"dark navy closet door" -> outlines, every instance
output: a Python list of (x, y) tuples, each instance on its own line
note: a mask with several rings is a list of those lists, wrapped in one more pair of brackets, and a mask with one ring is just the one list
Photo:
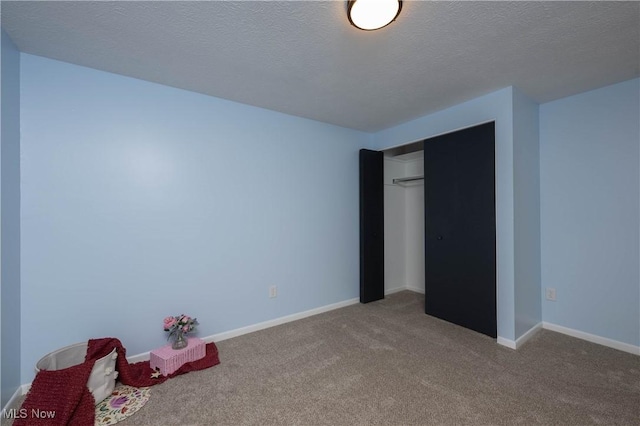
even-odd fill
[(359, 154), (360, 170), (360, 303), (366, 303), (384, 298), (384, 202), (383, 179), (383, 152), (362, 149)]
[(495, 152), (494, 123), (492, 122), (430, 139), (424, 141), (425, 199), (425, 313), (493, 337), (497, 336), (496, 319), (496, 237), (495, 214)]

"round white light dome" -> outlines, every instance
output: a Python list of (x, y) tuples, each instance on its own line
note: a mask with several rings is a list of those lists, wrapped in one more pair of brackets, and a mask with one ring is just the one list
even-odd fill
[(349, 3), (349, 18), (353, 25), (364, 30), (373, 30), (381, 28), (387, 25), (394, 20), (399, 13), (401, 6), (401, 1), (397, 0), (356, 0)]

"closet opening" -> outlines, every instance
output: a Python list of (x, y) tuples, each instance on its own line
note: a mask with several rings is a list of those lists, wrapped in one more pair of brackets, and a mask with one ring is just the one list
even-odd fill
[(424, 171), (423, 140), (383, 151), (383, 160), (384, 180), (383, 184), (384, 200), (384, 259), (385, 275), (384, 280), (385, 294), (406, 290), (410, 290), (425, 294), (425, 250), (424, 227)]
[(383, 151), (360, 150), (361, 302), (366, 303), (384, 298), (385, 294), (403, 290), (411, 290), (425, 294), (425, 313), (493, 337), (497, 337), (495, 171), (495, 122), (489, 122)]

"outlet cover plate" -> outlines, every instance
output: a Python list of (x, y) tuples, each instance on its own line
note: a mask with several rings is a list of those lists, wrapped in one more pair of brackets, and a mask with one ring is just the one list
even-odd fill
[(556, 301), (556, 289), (554, 288), (546, 288), (546, 299), (552, 301)]

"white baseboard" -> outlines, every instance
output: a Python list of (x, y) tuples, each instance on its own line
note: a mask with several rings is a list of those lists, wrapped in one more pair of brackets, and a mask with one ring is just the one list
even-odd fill
[(543, 322), (542, 327), (547, 330), (553, 331), (581, 339), (587, 341), (609, 347), (636, 355), (640, 355), (640, 346), (637, 346), (611, 339), (588, 333), (562, 326), (547, 322)]
[(539, 322), (518, 338), (516, 340), (516, 349), (520, 347), (540, 330), (543, 328), (543, 323)]
[(543, 327), (543, 323), (541, 322), (532, 327), (515, 341), (498, 336), (497, 339), (497, 343), (508, 348), (516, 350), (521, 347), (521, 346), (538, 332)]
[(359, 303), (359, 298), (354, 298), (340, 302), (289, 315), (240, 328), (228, 331), (201, 338), (206, 342), (217, 342), (240, 336), (246, 334), (280, 325), (319, 314)]
[(150, 351), (146, 352), (130, 356), (127, 357), (127, 361), (132, 364), (135, 363), (146, 361), (150, 360)]
[[(640, 355), (640, 346), (637, 346), (584, 332), (566, 327), (543, 321), (534, 326), (514, 341), (500, 336), (497, 337), (497, 343), (508, 348), (516, 350), (520, 347), (541, 329), (545, 329), (557, 332), (584, 340), (623, 351), (629, 353), (636, 355)], [(416, 287), (405, 286), (395, 288), (385, 291), (385, 295), (391, 294), (402, 291), (407, 290), (419, 293), (424, 294), (426, 290)]]
[(640, 347), (592, 334), (546, 322), (541, 322), (534, 326), (515, 341), (501, 337), (497, 337), (497, 343), (501, 345), (515, 350), (519, 348), (537, 332), (541, 329), (545, 329), (563, 334), (583, 340), (598, 344), (619, 350), (636, 355), (640, 355)]
[(410, 291), (422, 294), (425, 294), (425, 289), (423, 288), (415, 287), (411, 286), (407, 286), (403, 289)]
[(407, 286), (402, 286), (400, 287), (393, 288), (391, 289), (385, 290), (385, 296), (388, 295), (403, 291), (410, 291), (418, 293), (423, 294), (425, 293), (424, 289), (422, 289), (417, 287)]
[(507, 347), (511, 349), (517, 349), (516, 342), (516, 341), (508, 339), (498, 336), (497, 339), (497, 343), (503, 346)]
[[(591, 334), (546, 322), (539, 322), (517, 339), (515, 341), (498, 336), (497, 343), (508, 348), (516, 350), (532, 337), (541, 329), (546, 329), (564, 334), (594, 343), (599, 344), (633, 354), (640, 355), (640, 347)], [(349, 300), (291, 315), (233, 330), (205, 337), (202, 339), (207, 343), (220, 341), (279, 325), (325, 312), (358, 303), (359, 299), (355, 298)], [(385, 291), (385, 295), (393, 294), (402, 291), (406, 290), (424, 294), (424, 290), (417, 288), (401, 287)], [(150, 356), (150, 352), (141, 353), (127, 358), (131, 363), (149, 360)]]

